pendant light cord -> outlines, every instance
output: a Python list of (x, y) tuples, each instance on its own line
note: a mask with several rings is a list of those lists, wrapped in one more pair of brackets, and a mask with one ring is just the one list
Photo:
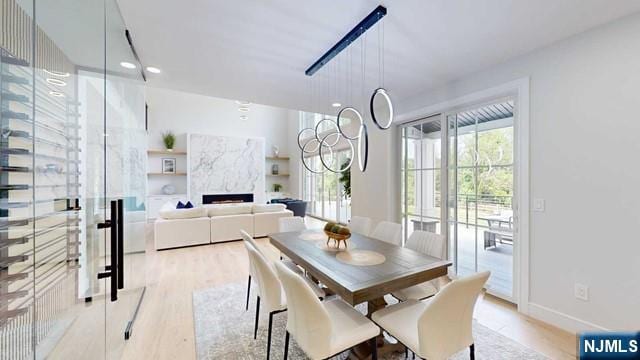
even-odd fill
[(361, 57), (362, 55), (361, 64), (362, 68), (361, 75), (361, 90), (362, 94), (361, 95), (362, 106), (364, 109), (365, 103), (365, 86), (366, 88), (365, 81), (366, 59), (366, 39), (367, 35), (366, 33), (362, 35), (361, 48)]

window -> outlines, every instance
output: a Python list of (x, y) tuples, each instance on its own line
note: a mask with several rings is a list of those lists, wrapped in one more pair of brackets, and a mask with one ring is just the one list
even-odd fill
[[(323, 171), (319, 173), (311, 172), (300, 163), (302, 177), (302, 199), (308, 202), (307, 214), (322, 219), (344, 223), (348, 222), (351, 216), (350, 181), (350, 170), (340, 173), (335, 173), (324, 169), (318, 154), (304, 154), (306, 163), (313, 171)], [(312, 113), (300, 112), (299, 123), (299, 129), (309, 128), (313, 129), (323, 119), (331, 119), (335, 121), (335, 117)], [(350, 150), (343, 150), (338, 147), (333, 154), (337, 159), (337, 163), (342, 165), (349, 160)], [(319, 127), (320, 132), (333, 130), (329, 122), (325, 122)], [(323, 159), (327, 160), (326, 154)]]

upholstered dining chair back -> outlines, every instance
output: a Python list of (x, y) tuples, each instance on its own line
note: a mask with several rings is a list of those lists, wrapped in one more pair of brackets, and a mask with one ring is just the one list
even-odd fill
[(418, 320), (419, 351), (422, 358), (433, 359), (446, 359), (457, 352), (462, 350), (474, 343), (472, 332), (472, 323), (474, 307), (479, 295), (490, 275), (490, 271), (485, 271), (467, 277), (456, 279), (442, 288), (432, 299)]
[(371, 226), (372, 222), (370, 218), (357, 216), (352, 216), (348, 226), (352, 232), (360, 234), (368, 237), (371, 231)]
[(260, 298), (266, 309), (268, 312), (279, 310), (282, 308), (283, 301), (281, 284), (276, 274), (274, 269), (269, 263), (267, 259), (256, 249), (250, 243), (244, 242), (249, 255), (249, 259), (254, 271), (253, 276), (258, 286)]
[(389, 243), (396, 245), (401, 245), (401, 235), (402, 229), (400, 224), (386, 221), (383, 221), (378, 224), (370, 235), (370, 237)]
[(445, 246), (445, 240), (444, 236), (430, 232), (419, 230), (415, 230), (408, 238), (405, 246), (408, 248), (436, 258), (442, 259), (446, 259)]
[(295, 216), (293, 217), (282, 217), (278, 219), (279, 225), (279, 232), (292, 232), (305, 230), (307, 228), (302, 217)]
[(246, 242), (250, 243), (258, 252), (264, 256), (264, 254), (262, 250), (260, 248), (258, 244), (252, 236), (245, 231), (244, 230), (240, 230), (241, 235), (243, 240)]
[(286, 329), (294, 338), (299, 346), (309, 355), (324, 353), (329, 348), (332, 334), (332, 323), (328, 313), (324, 306), (310, 287), (300, 276), (288, 268), (281, 262), (276, 262), (276, 270), (285, 292), (288, 305)]
[[(251, 236), (243, 230), (241, 230), (241, 235), (243, 239), (243, 243), (248, 252), (250, 246), (256, 249), (260, 252), (259, 248), (257, 248), (257, 244)], [(254, 266), (252, 261), (250, 257), (249, 260), (249, 275), (250, 277), (254, 275), (255, 269), (254, 271)]]

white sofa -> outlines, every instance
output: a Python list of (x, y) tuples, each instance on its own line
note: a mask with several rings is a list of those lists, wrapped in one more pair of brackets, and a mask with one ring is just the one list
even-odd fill
[(159, 212), (159, 217), (155, 222), (155, 249), (162, 249), (221, 242), (241, 239), (240, 230), (244, 230), (255, 237), (262, 237), (278, 231), (278, 219), (282, 217), (290, 217), (294, 214), (282, 204), (255, 204), (249, 203), (208, 205), (191, 209), (174, 209), (175, 204), (167, 203)]

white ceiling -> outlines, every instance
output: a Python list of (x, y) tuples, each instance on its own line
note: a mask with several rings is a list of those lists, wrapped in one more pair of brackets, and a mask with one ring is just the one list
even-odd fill
[[(162, 75), (149, 75), (149, 85), (232, 99), (245, 99), (257, 103), (296, 109), (310, 109), (310, 81), (303, 71), (381, 2), (362, 0), (301, 1), (291, 0), (250, 1), (246, 0), (118, 0), (128, 28), (132, 31), (136, 47), (144, 64), (162, 68)], [(388, 15), (384, 18), (386, 58), (385, 86), (391, 90), (394, 98), (405, 98), (427, 90), (640, 10), (640, 1), (636, 0), (406, 0), (389, 0), (383, 3), (388, 9)], [(375, 26), (368, 33), (367, 52), (368, 72), (367, 94), (377, 86), (377, 34)], [(324, 86), (323, 98), (316, 97), (316, 104), (326, 105), (332, 100), (327, 98), (326, 71), (315, 76), (316, 86)], [(353, 59), (359, 58), (361, 49), (353, 48)], [(353, 79), (360, 79), (360, 73), (353, 73)], [(339, 99), (344, 103), (346, 94)], [(346, 84), (342, 70), (342, 83)]]

